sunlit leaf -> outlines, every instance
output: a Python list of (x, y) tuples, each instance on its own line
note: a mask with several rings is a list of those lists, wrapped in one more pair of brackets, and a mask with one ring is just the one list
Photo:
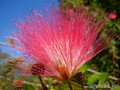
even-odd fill
[(105, 83), (109, 76), (109, 74), (107, 73), (101, 73), (100, 76), (99, 84), (101, 84)]
[(100, 76), (98, 74), (95, 74), (91, 75), (88, 79), (87, 85), (90, 85), (94, 83), (95, 82), (100, 79)]
[(87, 68), (89, 67), (87, 66), (89, 65), (85, 64), (80, 68), (80, 72), (85, 73)]

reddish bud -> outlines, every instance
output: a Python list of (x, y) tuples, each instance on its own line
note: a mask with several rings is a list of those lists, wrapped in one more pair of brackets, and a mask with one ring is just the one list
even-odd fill
[(44, 74), (44, 72), (45, 68), (43, 64), (37, 63), (38, 64), (34, 64), (31, 68), (31, 73), (35, 76), (39, 76), (40, 74)]
[(110, 49), (109, 52), (109, 53), (113, 55), (114, 54), (114, 50)]
[(108, 18), (113, 20), (117, 18), (117, 14), (113, 12), (112, 12), (108, 14)]
[(13, 84), (15, 88), (20, 89), (21, 89), (23, 85), (23, 81), (19, 79), (17, 79), (13, 81)]

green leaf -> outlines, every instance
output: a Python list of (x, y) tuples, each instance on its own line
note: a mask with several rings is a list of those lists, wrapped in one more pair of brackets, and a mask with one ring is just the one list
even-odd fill
[(109, 75), (108, 73), (101, 73), (100, 76), (99, 84), (101, 84), (106, 83), (104, 82), (108, 79)]
[(100, 79), (100, 75), (96, 74), (92, 74), (88, 79), (87, 85), (91, 85), (92, 84), (98, 80)]
[(85, 64), (80, 68), (80, 72), (85, 73), (88, 67), (88, 66), (89, 65)]

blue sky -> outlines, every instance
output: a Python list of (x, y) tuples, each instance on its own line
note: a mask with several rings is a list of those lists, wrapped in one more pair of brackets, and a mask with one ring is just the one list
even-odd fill
[[(28, 10), (32, 10), (30, 9), (37, 8), (39, 10), (40, 10), (45, 7), (42, 6), (50, 6), (53, 1), (55, 1), (53, 2), (57, 5), (59, 4), (58, 1), (59, 0), (0, 0), (0, 42), (7, 42), (5, 38), (8, 36), (11, 36), (12, 35), (11, 31), (12, 32), (15, 30), (13, 26), (13, 23), (17, 17), (22, 17), (23, 13), (27, 11)], [(0, 45), (0, 49), (1, 47), (2, 51), (7, 52), (9, 52), (9, 48), (5, 47), (7, 46)]]

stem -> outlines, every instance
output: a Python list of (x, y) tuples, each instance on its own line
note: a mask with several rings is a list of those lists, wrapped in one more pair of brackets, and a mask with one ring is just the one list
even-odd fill
[(42, 79), (41, 76), (37, 76), (39, 77), (39, 80), (42, 86), (43, 90), (48, 90), (47, 86), (44, 84)]
[(68, 81), (68, 85), (70, 89), (71, 90), (73, 90), (71, 85), (70, 81)]

